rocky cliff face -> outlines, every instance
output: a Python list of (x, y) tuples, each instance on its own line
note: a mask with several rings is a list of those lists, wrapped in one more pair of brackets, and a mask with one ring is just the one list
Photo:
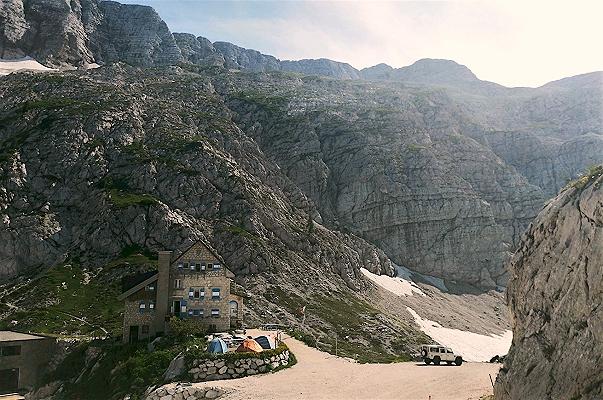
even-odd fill
[(427, 274), (489, 286), (503, 285), (506, 279), (502, 264), (508, 250), (514, 246), (521, 231), (536, 213), (543, 199), (541, 191), (505, 165), (491, 150), (461, 133), (473, 128), (452, 100), (443, 92), (363, 83), (280, 76), (258, 77), (252, 80), (236, 79), (216, 88), (230, 98), (229, 107), (237, 113), (235, 120), (287, 174), (317, 206), (322, 219), (328, 225), (353, 232), (378, 245), (397, 263)]
[(513, 319), (513, 344), (496, 383), (495, 399), (600, 399), (603, 395), (603, 377), (602, 373), (603, 353), (603, 262), (603, 165), (590, 170), (585, 176), (566, 189), (547, 205), (530, 227), (510, 263), (510, 279), (507, 296)]
[[(3, 1), (0, 16), (6, 22), (0, 42), (6, 54), (30, 54), (54, 65), (75, 65), (97, 62), (110, 64), (120, 60), (136, 66), (187, 65), (186, 70), (198, 72), (196, 65), (220, 67), (209, 78), (231, 121), (281, 169), (283, 174), (308, 200), (309, 213), (330, 228), (354, 233), (381, 247), (395, 262), (428, 274), (489, 286), (503, 285), (506, 279), (502, 264), (543, 202), (588, 164), (600, 161), (603, 153), (600, 81), (601, 74), (592, 74), (555, 82), (538, 89), (510, 89), (477, 79), (466, 67), (447, 60), (421, 60), (411, 66), (395, 69), (382, 64), (359, 73), (349, 65), (328, 60), (282, 61), (256, 51), (187, 34), (172, 34), (152, 8), (91, 0), (65, 2), (61, 0)], [(41, 223), (35, 236), (24, 235), (22, 241), (8, 238), (6, 254), (16, 254), (5, 269), (11, 273), (46, 262), (34, 255), (48, 253), (48, 262), (65, 258), (63, 253), (48, 247), (54, 231)], [(256, 72), (237, 79), (228, 69)], [(271, 70), (296, 71), (309, 76), (286, 76)], [(325, 75), (342, 80), (323, 79), (312, 74)], [(40, 246), (28, 256), (19, 255)], [(374, 80), (364, 84), (360, 77)]]
[(183, 60), (183, 61), (199, 65), (224, 66), (225, 62), (224, 55), (217, 50), (209, 40), (203, 37), (195, 37), (194, 35), (186, 33), (174, 33), (173, 35), (177, 45), (179, 47)]
[(281, 61), (281, 70), (295, 72), (310, 75), (318, 75), (336, 78), (339, 79), (359, 79), (358, 71), (349, 64), (334, 61), (322, 58), (323, 59), (309, 59), (294, 61)]
[(92, 24), (97, 13), (96, 4), (86, 0), (82, 1), (76, 0), (69, 2), (62, 0), (41, 0), (25, 2), (21, 0), (9, 0), (0, 2), (0, 21), (4, 32), (0, 36), (0, 55), (4, 58), (31, 56), (52, 66), (75, 65), (93, 62), (93, 56), (87, 45), (87, 36), (86, 28), (87, 21)]
[(0, 19), (3, 23), (3, 33), (0, 37), (0, 52), (5, 59), (30, 55), (48, 66), (71, 67), (94, 63), (102, 63), (124, 61), (134, 65), (169, 65), (182, 61), (182, 57), (171, 33), (165, 23), (151, 7), (132, 5), (123, 5), (113, 1), (79, 0), (70, 1), (58, 0), (11, 0), (2, 2), (0, 6)]
[(147, 6), (125, 5), (111, 1), (102, 1), (97, 4), (102, 16), (101, 24), (90, 34), (90, 47), (95, 56), (95, 62), (100, 63), (107, 63), (123, 61), (133, 65), (147, 66), (158, 65), (173, 65), (183, 60), (180, 50), (167, 26), (153, 8)]

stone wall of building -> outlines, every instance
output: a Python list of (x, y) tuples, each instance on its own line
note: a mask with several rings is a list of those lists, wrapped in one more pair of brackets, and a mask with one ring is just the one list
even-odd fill
[[(172, 301), (179, 299), (186, 301), (188, 314), (188, 310), (203, 310), (203, 317), (192, 317), (197, 318), (207, 325), (215, 325), (218, 331), (228, 330), (230, 327), (230, 310), (229, 306), (230, 284), (230, 278), (226, 277), (223, 271), (209, 271), (205, 272), (183, 271), (179, 271), (173, 273), (172, 284), (175, 279), (180, 279), (181, 285), (181, 289), (171, 289), (171, 296)], [(190, 299), (189, 294), (189, 288), (203, 288), (205, 292), (204, 299)], [(220, 288), (220, 299), (212, 299), (212, 288)], [(212, 310), (218, 310), (219, 317), (212, 316)], [(242, 304), (239, 304), (239, 308), (242, 308)], [(185, 318), (190, 316), (186, 314)]]
[[(154, 320), (155, 322), (155, 310), (150, 310), (147, 302), (144, 312), (140, 312), (140, 299), (133, 300), (129, 298), (125, 300), (124, 309), (124, 315), (123, 338), (124, 342), (128, 342), (129, 338), (130, 326), (139, 326), (139, 332), (138, 339), (140, 340), (152, 337), (156, 334)], [(149, 331), (146, 335), (142, 333), (143, 326), (149, 326)]]
[(0, 358), (0, 369), (19, 369), (18, 388), (30, 390), (38, 383), (42, 375), (47, 364), (51, 358), (53, 353), (56, 349), (56, 343), (54, 339), (42, 337), (30, 340), (26, 340), (4, 341), (0, 343), (1, 347), (20, 346), (20, 354), (12, 356), (4, 356)]

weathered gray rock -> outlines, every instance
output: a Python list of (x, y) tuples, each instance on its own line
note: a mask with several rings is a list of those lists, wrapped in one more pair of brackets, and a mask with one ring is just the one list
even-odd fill
[(213, 45), (208, 39), (201, 37), (195, 37), (194, 35), (186, 33), (173, 33), (174, 39), (182, 54), (183, 60), (191, 63), (201, 65), (224, 66), (225, 63), (224, 56), (215, 49)]
[(173, 65), (183, 60), (180, 50), (167, 26), (153, 8), (147, 6), (133, 5), (124, 5), (111, 1), (103, 1), (98, 5), (103, 15), (102, 23), (91, 37), (91, 47), (97, 61), (106, 63), (119, 61), (123, 61), (133, 65), (149, 66), (154, 65)]
[(293, 61), (289, 60), (281, 61), (280, 66), (281, 70), (286, 71), (296, 72), (308, 75), (319, 75), (341, 79), (359, 79), (358, 69), (357, 70), (349, 64), (322, 58), (320, 59), (305, 59)]
[(585, 178), (578, 186), (565, 189), (544, 208), (525, 235), (519, 248), (510, 263), (511, 278), (506, 292), (513, 317), (513, 344), (496, 381), (495, 399), (600, 399), (603, 395), (603, 369), (603, 310), (601, 306), (603, 298), (603, 190), (603, 165), (598, 171)]
[(170, 381), (181, 375), (184, 371), (185, 365), (185, 358), (183, 354), (180, 354), (172, 360), (169, 365), (167, 369), (163, 375), (164, 381)]

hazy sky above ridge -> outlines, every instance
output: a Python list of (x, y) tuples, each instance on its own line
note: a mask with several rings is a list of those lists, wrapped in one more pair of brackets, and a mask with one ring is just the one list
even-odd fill
[(603, 1), (542, 1), (538, 0), (476, 1), (402, 1), (392, 2), (370, 1), (218, 1), (188, 0), (121, 0), (122, 3), (145, 4), (155, 8), (173, 32), (187, 32), (206, 37), (212, 41), (225, 41), (273, 55), (280, 59), (326, 58), (349, 63), (359, 69), (383, 62), (397, 68), (408, 65), (421, 58), (440, 58), (451, 59), (467, 66), (481, 79), (493, 81), (508, 86), (537, 86), (560, 78), (603, 69), (603, 52), (599, 41), (603, 38)]

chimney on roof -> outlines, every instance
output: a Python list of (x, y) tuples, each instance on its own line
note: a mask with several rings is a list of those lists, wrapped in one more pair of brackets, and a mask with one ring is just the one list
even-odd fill
[(159, 251), (158, 264), (157, 298), (155, 316), (156, 332), (165, 332), (166, 322), (166, 316), (168, 315), (169, 305), (169, 283), (170, 269), (172, 258), (172, 251)]

